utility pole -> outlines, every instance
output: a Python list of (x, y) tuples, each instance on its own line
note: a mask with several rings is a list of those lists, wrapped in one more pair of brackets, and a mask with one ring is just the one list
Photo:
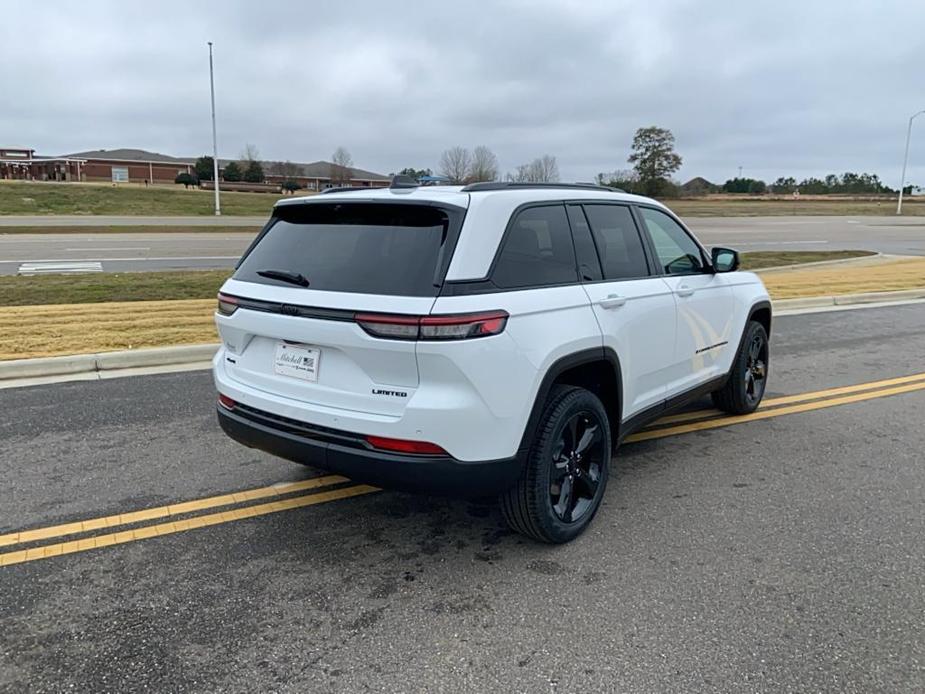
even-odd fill
[(896, 214), (901, 216), (902, 210), (903, 192), (904, 192), (906, 172), (909, 152), (912, 124), (916, 117), (925, 113), (925, 110), (914, 113), (911, 117), (910, 116), (908, 123), (904, 157), (898, 201)]
[(208, 41), (209, 51), (210, 89), (211, 97), (211, 108), (213, 151), (213, 172), (214, 194), (214, 213), (217, 217), (221, 215), (220, 204), (219, 176), (219, 162), (217, 148), (216, 123), (215, 110), (215, 97), (213, 67), (213, 53), (212, 49), (213, 43)]

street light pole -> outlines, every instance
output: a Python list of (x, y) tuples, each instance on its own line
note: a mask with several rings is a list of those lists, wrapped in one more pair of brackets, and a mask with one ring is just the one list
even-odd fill
[(909, 119), (908, 123), (904, 157), (898, 201), (896, 214), (901, 216), (902, 210), (903, 192), (904, 192), (906, 172), (909, 152), (912, 126), (913, 121), (916, 117), (925, 113), (925, 109), (913, 114)]
[(221, 215), (220, 204), (219, 177), (219, 162), (217, 150), (216, 124), (215, 109), (215, 96), (213, 70), (213, 54), (212, 49), (213, 43), (208, 41), (209, 51), (210, 85), (211, 99), (212, 136), (213, 142), (213, 170), (214, 192), (214, 205), (215, 209), (214, 213), (217, 217)]

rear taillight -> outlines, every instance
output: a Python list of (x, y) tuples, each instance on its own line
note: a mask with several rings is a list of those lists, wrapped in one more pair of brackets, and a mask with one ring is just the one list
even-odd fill
[(446, 451), (441, 447), (435, 444), (429, 442), (409, 440), (397, 439), (375, 436), (367, 436), (366, 440), (368, 444), (377, 449), (395, 452), (424, 455), (447, 455)]
[(376, 337), (395, 339), (414, 340), (418, 338), (419, 331), (420, 317), (412, 316), (377, 314), (361, 314), (355, 314), (354, 319), (367, 333)]
[(504, 330), (509, 314), (501, 310), (494, 311), (460, 314), (418, 316), (360, 313), (355, 315), (355, 320), (368, 334), (381, 338), (412, 340), (457, 340), (491, 336), (499, 334)]
[(226, 316), (233, 314), (238, 307), (238, 298), (220, 293), (217, 295), (218, 303), (217, 310), (219, 314)]
[(220, 405), (226, 409), (230, 410), (234, 409), (236, 405), (236, 401), (222, 394), (219, 394), (218, 401)]

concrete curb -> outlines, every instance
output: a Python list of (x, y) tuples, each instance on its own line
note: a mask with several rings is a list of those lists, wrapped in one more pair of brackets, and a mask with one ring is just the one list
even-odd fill
[(925, 299), (925, 288), (919, 289), (882, 292), (873, 292), (830, 296), (772, 300), (773, 308), (785, 310), (834, 306), (846, 306), (862, 304), (892, 303), (898, 301), (907, 301), (921, 299)]
[(120, 351), (68, 356), (0, 361), (0, 380), (44, 377), (134, 368), (184, 364), (210, 361), (218, 347), (217, 343)]

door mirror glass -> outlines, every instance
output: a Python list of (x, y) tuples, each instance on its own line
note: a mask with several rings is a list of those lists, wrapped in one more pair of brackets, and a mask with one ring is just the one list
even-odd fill
[(739, 255), (737, 251), (727, 248), (717, 247), (712, 249), (712, 263), (715, 272), (720, 273), (736, 271), (739, 267), (740, 263)]

